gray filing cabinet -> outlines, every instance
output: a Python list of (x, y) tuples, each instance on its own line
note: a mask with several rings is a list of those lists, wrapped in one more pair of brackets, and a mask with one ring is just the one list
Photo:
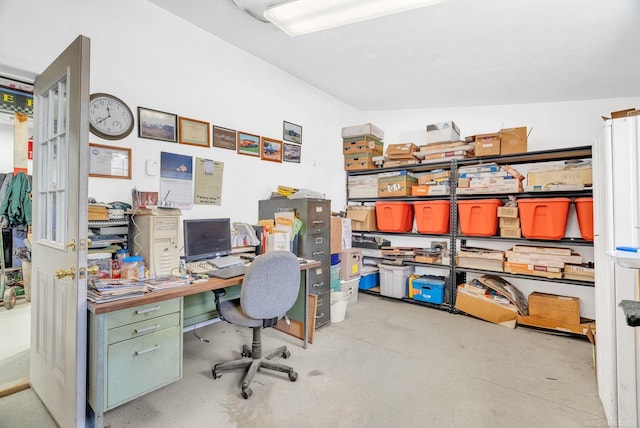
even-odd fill
[(282, 198), (282, 199), (259, 200), (259, 219), (273, 219), (275, 212), (294, 211), (303, 224), (298, 237), (298, 256), (303, 258), (316, 260), (321, 262), (321, 267), (309, 270), (307, 274), (309, 275), (310, 293), (318, 296), (318, 302), (316, 316), (316, 328), (327, 325), (330, 321), (330, 200), (313, 198), (295, 199)]

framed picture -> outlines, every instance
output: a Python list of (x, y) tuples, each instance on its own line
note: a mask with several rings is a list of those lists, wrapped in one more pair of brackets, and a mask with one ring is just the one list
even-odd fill
[(178, 142), (181, 144), (185, 144), (203, 147), (210, 147), (210, 124), (207, 122), (191, 119), (183, 117), (179, 117), (178, 119), (179, 127), (178, 125), (179, 135)]
[(283, 123), (283, 140), (299, 144), (301, 144), (302, 140), (302, 126), (298, 125), (285, 121)]
[(217, 147), (236, 151), (236, 132), (235, 130), (217, 126), (213, 125), (213, 147)]
[(283, 150), (282, 152), (283, 145), (282, 141), (269, 138), (265, 137), (261, 137), (261, 159), (263, 160), (275, 162), (282, 162)]
[(177, 142), (177, 115), (150, 109), (142, 107), (138, 107), (138, 137), (152, 139), (170, 142)]
[(260, 136), (240, 131), (237, 131), (237, 153), (245, 155), (260, 157)]
[(284, 143), (283, 154), (283, 161), (286, 162), (300, 163), (301, 157), (301, 146), (296, 144)]
[(96, 177), (126, 179), (131, 179), (131, 149), (89, 143), (89, 176)]

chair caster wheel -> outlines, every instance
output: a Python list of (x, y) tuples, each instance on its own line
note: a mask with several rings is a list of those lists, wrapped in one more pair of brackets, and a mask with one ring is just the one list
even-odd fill
[(298, 373), (294, 371), (291, 371), (289, 374), (289, 379), (291, 382), (295, 382), (296, 381), (298, 377)]
[(253, 393), (252, 389), (250, 388), (246, 388), (245, 390), (244, 388), (241, 394), (244, 399), (246, 399), (250, 398)]
[(281, 356), (282, 356), (283, 359), (286, 359), (290, 357), (291, 355), (290, 351), (288, 350), (287, 350), (283, 352)]
[(241, 357), (246, 358), (250, 358), (252, 357), (252, 353), (250, 348), (246, 345), (243, 345), (243, 348), (241, 352)]
[(212, 372), (214, 380), (215, 379), (217, 379), (221, 377), (222, 375), (219, 371), (213, 370)]
[(247, 353), (243, 351), (241, 353), (241, 357), (246, 358), (250, 358), (251, 356), (251, 354), (249, 353)]

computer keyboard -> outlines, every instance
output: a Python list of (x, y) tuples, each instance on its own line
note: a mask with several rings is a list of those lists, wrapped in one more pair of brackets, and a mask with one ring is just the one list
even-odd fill
[(197, 274), (201, 274), (208, 273), (216, 268), (208, 262), (210, 261), (204, 260), (189, 262), (186, 263), (186, 269), (188, 273)]
[(231, 266), (244, 264), (244, 260), (239, 257), (235, 256), (224, 256), (213, 259), (210, 259), (209, 262), (218, 268), (225, 268)]

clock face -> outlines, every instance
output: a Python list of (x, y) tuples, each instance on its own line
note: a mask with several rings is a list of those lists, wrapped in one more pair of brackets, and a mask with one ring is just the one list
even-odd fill
[(89, 106), (89, 114), (90, 128), (91, 132), (105, 139), (120, 139), (126, 137), (132, 131), (134, 123), (133, 113), (123, 101), (114, 96), (101, 93), (91, 94)]

